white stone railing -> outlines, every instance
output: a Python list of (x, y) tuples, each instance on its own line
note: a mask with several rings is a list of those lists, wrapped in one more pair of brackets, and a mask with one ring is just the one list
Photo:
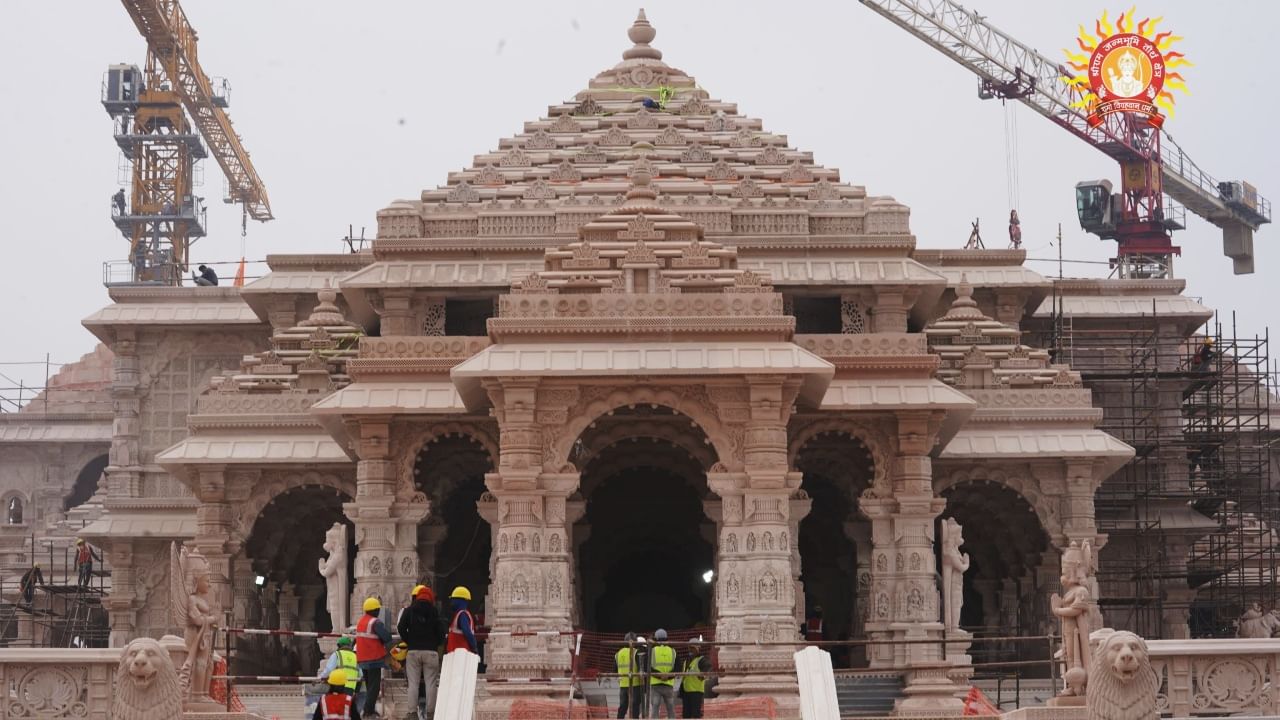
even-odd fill
[(1174, 717), (1244, 715), (1280, 718), (1280, 639), (1206, 639), (1202, 640), (1153, 640), (1147, 642), (1152, 666), (1163, 682), (1157, 704), (1162, 715)]
[(0, 688), (6, 689), (5, 697), (0, 698), (0, 720), (60, 718), (83, 718), (87, 720), (109, 720), (112, 697), (112, 684), (121, 653), (121, 648), (99, 649), (35, 649), (0, 649)]

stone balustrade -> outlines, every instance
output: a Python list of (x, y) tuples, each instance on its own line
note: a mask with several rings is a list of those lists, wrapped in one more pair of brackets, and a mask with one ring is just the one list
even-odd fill
[(1147, 643), (1153, 668), (1162, 682), (1158, 705), (1162, 715), (1175, 717), (1216, 716), (1235, 714), (1280, 718), (1280, 639), (1263, 639), (1152, 640)]
[(121, 648), (93, 649), (61, 649), (36, 648), (32, 649), (0, 649), (0, 687), (7, 690), (4, 702), (0, 703), (0, 720), (71, 717), (92, 720), (109, 720), (112, 700), (112, 684), (120, 658)]

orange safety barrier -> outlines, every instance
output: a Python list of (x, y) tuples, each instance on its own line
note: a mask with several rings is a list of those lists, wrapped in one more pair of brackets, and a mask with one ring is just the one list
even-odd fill
[[(615, 655), (625, 642), (625, 634), (583, 632), (581, 651), (577, 659), (576, 674), (579, 678), (593, 678), (599, 673), (617, 673)], [(701, 636), (704, 641), (714, 641), (714, 628), (708, 627), (686, 629), (669, 629), (668, 634), (668, 641), (677, 643), (692, 640)], [(645, 637), (649, 644), (653, 645), (652, 630), (637, 632), (640, 636)], [(683, 658), (687, 647), (676, 645), (676, 648)]]
[(964, 701), (964, 709), (962, 714), (965, 716), (974, 716), (997, 717), (1001, 716), (1001, 712), (995, 707), (977, 687), (971, 687)]
[[(571, 707), (565, 702), (526, 699), (513, 702), (508, 716), (509, 720), (609, 720), (617, 716), (617, 707), (589, 706), (577, 700)], [(777, 720), (777, 708), (775, 699), (767, 697), (727, 700), (709, 700), (704, 703), (703, 718), (769, 720)], [(681, 704), (678, 699), (675, 704), (680, 718)]]
[[(237, 693), (232, 688), (230, 705), (227, 704), (227, 680), (212, 680), (210, 690), (210, 696), (213, 701), (224, 707), (228, 708), (234, 712), (244, 712), (245, 708)], [(215, 662), (213, 675), (222, 676), (227, 674), (227, 663), (225, 659), (220, 658)]]

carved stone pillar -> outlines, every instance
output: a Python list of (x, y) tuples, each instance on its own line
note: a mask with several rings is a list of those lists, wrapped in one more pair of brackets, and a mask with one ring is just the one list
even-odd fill
[(981, 600), (983, 619), (982, 625), (989, 628), (1002, 627), (999, 622), (999, 579), (980, 577), (972, 580), (973, 589), (978, 593)]
[(591, 530), (586, 526), (577, 526), (578, 522), (586, 515), (586, 502), (581, 499), (568, 499), (566, 503), (566, 530), (570, 535), (573, 542), (573, 552), (569, 559), (570, 572), (569, 573), (570, 585), (568, 595), (571, 611), (570, 617), (571, 623), (574, 627), (582, 627), (582, 621), (583, 608), (580, 596), (581, 585), (580, 572), (580, 565), (576, 560), (581, 543), (578, 542), (578, 535), (581, 534), (583, 544), (588, 538)]
[(278, 597), (279, 629), (284, 630), (300, 630), (299, 621), (299, 597), (293, 584), (288, 582), (281, 582), (278, 586), (280, 590)]
[(389, 455), (389, 419), (371, 418), (361, 422), (357, 451), (358, 455), (356, 500), (344, 505), (344, 511), (354, 524), (357, 548), (355, 564), (355, 587), (351, 597), (351, 618), (361, 618), (363, 601), (368, 597), (379, 597), (384, 605), (384, 622), (394, 622), (391, 609), (416, 582), (419, 573), (417, 544), (418, 524), (429, 515), (430, 505), (424, 494), (416, 493), (399, 499), (396, 492), (401, 480)]
[(707, 475), (708, 485), (721, 498), (723, 522), (720, 562), (717, 571), (717, 640), (767, 643), (758, 647), (723, 646), (719, 654), (720, 666), (739, 676), (726, 676), (717, 689), (723, 698), (767, 694), (784, 699), (797, 694), (792, 647), (766, 644), (799, 639), (801, 624), (797, 619), (792, 546), (795, 541), (790, 515), (793, 495), (800, 485), (803, 474), (789, 470), (787, 420), (798, 386), (763, 376), (749, 379), (749, 414), (743, 428), (743, 472), (712, 472)]
[(1162, 639), (1189, 639), (1191, 635), (1189, 625), (1191, 606), (1195, 599), (1197, 592), (1195, 588), (1179, 587), (1172, 587), (1164, 590), (1162, 621)]
[[(933, 494), (930, 452), (936, 437), (938, 418), (926, 413), (900, 413), (898, 420), (898, 454), (895, 459), (892, 478), (894, 506), (890, 516), (890, 537), (885, 540), (893, 545), (892, 572), (893, 582), (892, 607), (887, 628), (893, 639), (913, 641), (941, 639), (945, 633), (940, 614), (941, 600), (938, 589), (934, 531), (936, 519), (945, 508), (946, 500)], [(952, 661), (944, 658), (940, 647), (931, 643), (904, 644), (893, 646), (897, 666), (907, 668), (907, 685), (895, 711), (900, 714), (931, 714), (941, 712), (962, 712), (964, 703), (955, 696), (960, 690), (950, 678)]]
[(193, 544), (211, 565), (210, 584), (219, 606), (225, 610), (232, 610), (234, 602), (231, 578), (231, 560), (239, 550), (239, 543), (234, 539), (235, 511), (227, 496), (227, 469), (223, 466), (205, 466), (195, 471), (196, 497), (202, 502), (196, 511), (196, 533)]
[(419, 571), (418, 579), (428, 583), (440, 593), (441, 588), (436, 588), (437, 582), (434, 574), (436, 570), (436, 559), (440, 546), (448, 535), (448, 527), (433, 517), (432, 521), (418, 528), (418, 536), (420, 544), (418, 553)]
[(890, 332), (906, 333), (908, 329), (907, 319), (911, 306), (918, 295), (918, 291), (905, 286), (888, 286), (876, 288), (875, 293), (875, 303), (872, 313), (872, 331), (877, 333)]
[(791, 579), (795, 594), (795, 608), (794, 613), (798, 628), (803, 628), (806, 621), (807, 601), (806, 596), (801, 578), (802, 564), (799, 552), (799, 524), (809, 513), (813, 502), (804, 491), (797, 488), (793, 493), (789, 501), (790, 551), (790, 564), (792, 572)]
[[(855, 595), (852, 611), (850, 634), (852, 638), (863, 638), (867, 636), (867, 624), (870, 618), (873, 559), (872, 526), (867, 521), (849, 520), (843, 524), (845, 536), (854, 544), (856, 564), (855, 575)], [(853, 667), (863, 667), (868, 663), (870, 655), (867, 645), (851, 647), (850, 660)]]
[(1023, 633), (1055, 634), (1059, 632), (1058, 621), (1050, 611), (1049, 599), (1052, 594), (1061, 592), (1059, 579), (1061, 574), (1059, 550), (1051, 548), (1041, 554), (1041, 559), (1035, 570), (1035, 578), (1037, 590), (1035, 626), (1022, 628)]
[(412, 295), (408, 290), (387, 290), (381, 292), (380, 324), (382, 336), (415, 336), (423, 334), (421, 328), (417, 321), (417, 314), (413, 308)]
[[(572, 635), (522, 635), (529, 632), (565, 632), (572, 629), (575, 613), (571, 525), (581, 511), (581, 504), (567, 499), (578, 487), (578, 473), (541, 473), (534, 478), (515, 469), (509, 476), (503, 472), (486, 474), (486, 484), (497, 501), (497, 540), (494, 546), (494, 568), (486, 604), (486, 617), (492, 629), (485, 651), (489, 678), (531, 678), (564, 676), (571, 668)], [(535, 683), (503, 683), (490, 686), (490, 697), (481, 703), (477, 716), (501, 712), (519, 697), (548, 697), (549, 687)], [(505, 462), (508, 433), (504, 431), (502, 456)]]
[(710, 617), (713, 623), (719, 616), (719, 598), (720, 594), (717, 590), (720, 586), (720, 571), (724, 550), (723, 541), (724, 537), (723, 508), (723, 503), (718, 497), (714, 495), (703, 501), (704, 514), (710, 519), (714, 535), (710, 542), (714, 548), (713, 552), (712, 567), (713, 572), (712, 587), (713, 591), (710, 598)]
[(135, 581), (134, 549), (132, 542), (120, 540), (111, 543), (107, 552), (112, 570), (112, 590), (105, 601), (110, 626), (109, 645), (113, 647), (122, 647), (136, 637), (137, 611)]

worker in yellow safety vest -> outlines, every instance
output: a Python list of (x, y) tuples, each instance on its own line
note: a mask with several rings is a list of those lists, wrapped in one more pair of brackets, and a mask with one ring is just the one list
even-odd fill
[(684, 663), (681, 689), (682, 705), (682, 717), (690, 719), (703, 717), (703, 705), (708, 667), (707, 659), (703, 655), (701, 646), (696, 640), (690, 647), (690, 658)]
[(658, 717), (660, 709), (665, 707), (667, 718), (675, 718), (674, 700), (677, 654), (673, 647), (665, 644), (667, 633), (664, 629), (657, 629), (654, 634), (656, 644), (650, 651), (649, 689), (652, 696), (651, 701), (652, 712), (651, 717)]
[(644, 678), (642, 673), (643, 649), (637, 647), (637, 634), (629, 631), (625, 637), (627, 644), (615, 654), (615, 659), (619, 681), (619, 707), (617, 715), (618, 720), (627, 717), (629, 710), (631, 719), (643, 717), (644, 691)]

